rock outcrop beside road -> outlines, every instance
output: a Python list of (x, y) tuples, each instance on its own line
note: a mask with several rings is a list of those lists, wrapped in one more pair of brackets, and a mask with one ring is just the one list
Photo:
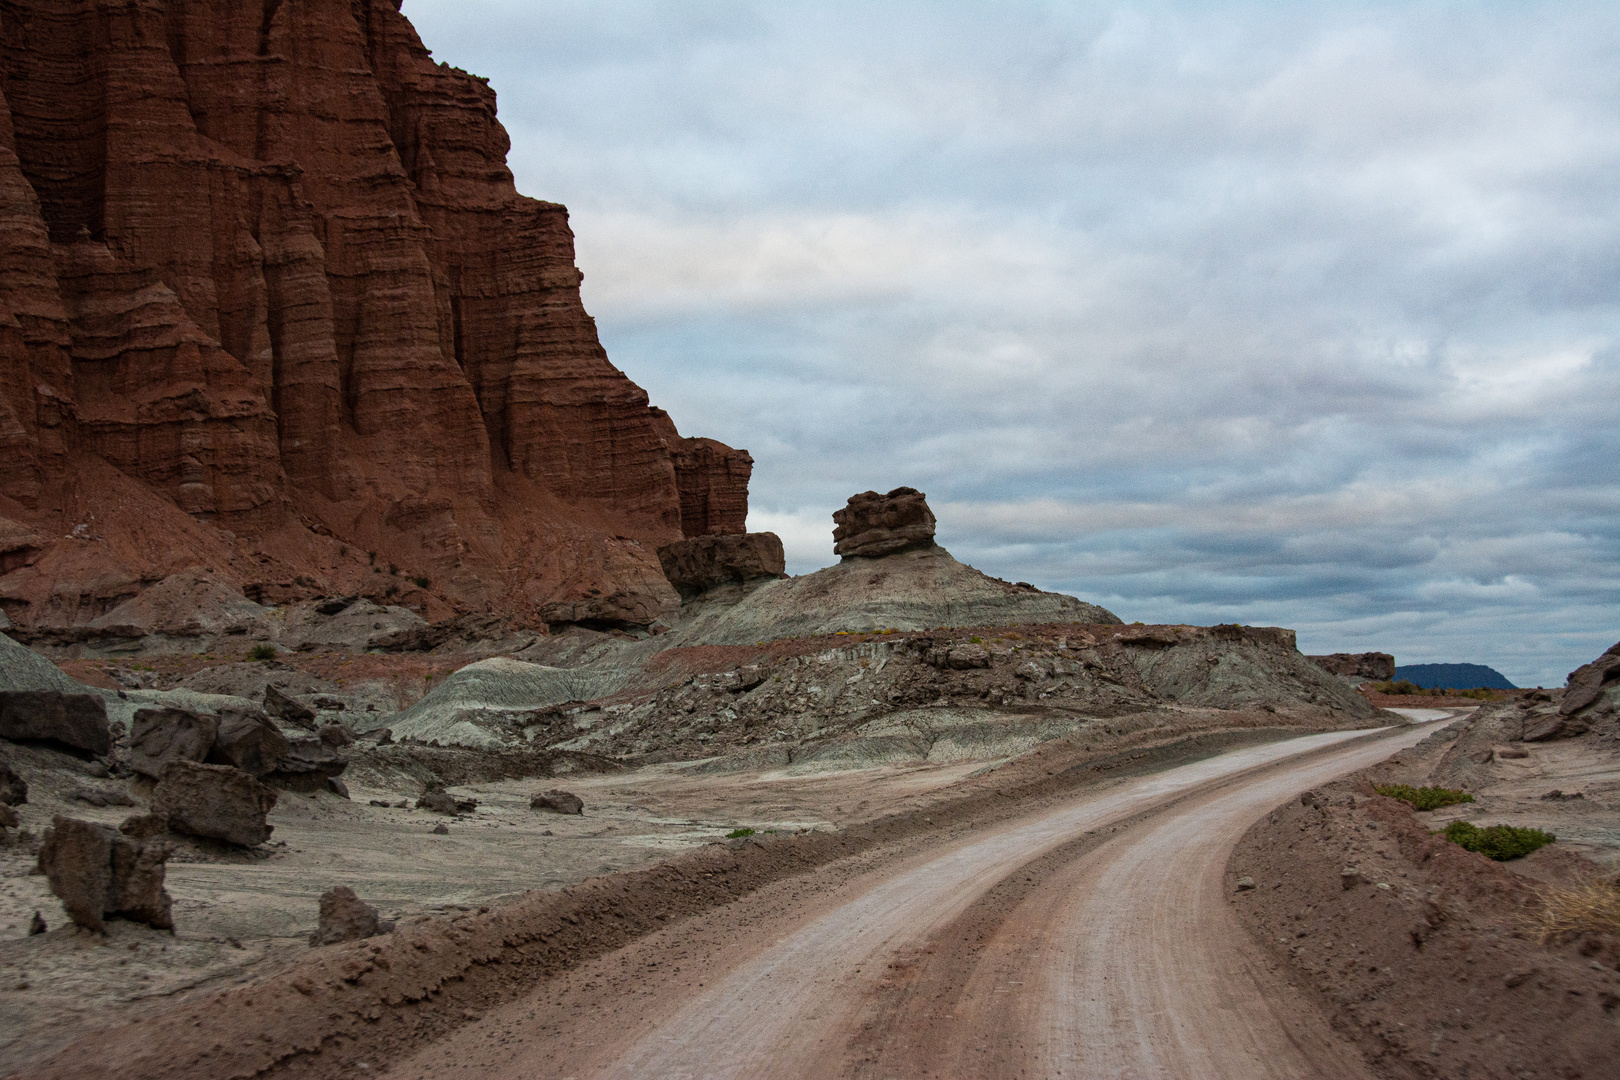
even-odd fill
[(171, 581), (147, 607), (187, 598), (200, 630), (213, 631), (266, 605), (346, 592), (405, 601), (436, 618), (492, 604), (531, 621), (648, 622), (676, 604), (660, 573), (655, 548), (683, 537), (743, 531), (752, 458), (715, 440), (681, 438), (671, 418), (609, 361), (584, 306), (566, 208), (518, 195), (505, 159), (509, 143), (487, 80), (433, 60), (394, 0), (319, 0), (299, 5), (67, 4), (18, 0), (0, 24), (0, 204), (0, 497), (0, 609), (24, 628), (114, 628), (166, 620), (139, 604), (154, 582)]

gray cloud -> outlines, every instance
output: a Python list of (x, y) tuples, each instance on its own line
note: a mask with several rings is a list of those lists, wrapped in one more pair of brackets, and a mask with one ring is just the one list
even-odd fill
[(1403, 660), (1490, 662), (1521, 683), (1551, 685), (1620, 636), (1620, 188), (1620, 16), (1611, 5), (610, 4), (409, 0), (405, 8), (439, 58), (493, 78), (521, 190), (571, 206), (590, 306), (612, 357), (690, 432), (749, 447), (757, 459), (751, 525), (781, 531), (796, 572), (830, 562), (830, 514), (852, 491), (910, 483), (931, 493), (947, 547), (990, 573), (1079, 593), (1142, 621), (1237, 621), (1295, 626), (1307, 651), (1386, 648)]

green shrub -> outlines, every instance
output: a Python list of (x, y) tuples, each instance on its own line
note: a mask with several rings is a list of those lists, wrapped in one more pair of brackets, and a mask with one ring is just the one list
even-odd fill
[(1468, 850), (1483, 854), (1496, 861), (1506, 861), (1524, 856), (1545, 845), (1556, 841), (1556, 835), (1537, 829), (1497, 825), (1481, 828), (1466, 822), (1458, 821), (1450, 824), (1444, 831), (1445, 838)]
[(252, 647), (249, 653), (249, 658), (254, 661), (267, 661), (275, 659), (277, 655), (277, 651), (274, 646), (267, 644), (260, 644)]
[(1460, 790), (1435, 787), (1414, 787), (1407, 785), (1394, 784), (1390, 785), (1376, 785), (1375, 790), (1382, 795), (1399, 799), (1407, 802), (1419, 811), (1427, 811), (1450, 805), (1473, 802), (1475, 798), (1470, 794)]
[(749, 837), (755, 835), (755, 830), (748, 827), (740, 827), (725, 835), (727, 839), (733, 839)]

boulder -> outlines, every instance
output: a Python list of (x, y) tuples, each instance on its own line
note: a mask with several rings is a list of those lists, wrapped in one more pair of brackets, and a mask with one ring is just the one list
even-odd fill
[(0, 761), (0, 804), (13, 806), (26, 803), (28, 786), (5, 762)]
[(423, 795), (416, 803), (416, 808), (452, 815), (474, 812), (479, 804), (477, 799), (456, 797), (446, 792), (442, 783), (438, 781), (430, 781), (427, 786)]
[(379, 919), (376, 909), (358, 899), (353, 890), (346, 886), (336, 886), (321, 896), (318, 928), (310, 937), (311, 946), (321, 946), (362, 939), (393, 931), (394, 923)]
[(155, 779), (161, 776), (169, 763), (176, 761), (200, 762), (204, 760), (214, 743), (219, 724), (218, 718), (210, 714), (199, 714), (176, 706), (138, 710), (134, 713), (130, 738), (130, 767), (138, 773)]
[(20, 819), (17, 813), (11, 806), (0, 802), (0, 828), (17, 828), (20, 824)]
[(583, 801), (577, 796), (564, 790), (551, 790), (536, 794), (532, 797), (530, 805), (532, 809), (543, 810), (562, 814), (583, 815)]
[(152, 810), (174, 831), (197, 836), (215, 838), (246, 847), (256, 846), (268, 839), (273, 829), (264, 819), (277, 802), (277, 792), (236, 767), (177, 761), (169, 764), (153, 793)]
[(1620, 679), (1620, 643), (1616, 643), (1597, 659), (1578, 668), (1569, 675), (1565, 692), (1559, 706), (1559, 714), (1569, 716), (1591, 706), (1604, 696), (1605, 689)]
[(282, 692), (273, 685), (267, 685), (264, 692), (263, 705), (266, 713), (282, 722), (308, 729), (314, 729), (315, 714), (314, 710)]
[(352, 735), (341, 723), (329, 722), (319, 728), (317, 735), (322, 744), (335, 750), (344, 748), (352, 744), (354, 740)]
[(264, 775), (265, 781), (288, 790), (307, 792), (329, 790), (328, 779), (341, 775), (348, 767), (348, 759), (318, 736), (289, 740), (289, 749), (273, 771)]
[(931, 547), (934, 543), (936, 520), (926, 503), (924, 494), (912, 488), (902, 486), (882, 495), (871, 490), (851, 497), (845, 508), (833, 513), (835, 553), (844, 557), (881, 557), (910, 549)]
[(782, 542), (776, 534), (766, 532), (723, 535), (705, 535), (682, 540), (658, 548), (658, 556), (665, 575), (683, 599), (690, 599), (718, 586), (733, 583), (739, 584), (779, 578), (784, 574), (785, 558)]
[(76, 694), (47, 690), (0, 691), (0, 737), (14, 741), (33, 740), (53, 741), (75, 750), (101, 755), (111, 750), (111, 739), (104, 702), (98, 695)]
[(143, 922), (161, 929), (172, 929), (171, 900), (164, 887), (165, 865), (170, 849), (162, 839), (138, 839), (121, 834), (109, 827), (58, 815), (46, 831), (38, 858), (39, 871), (47, 877), (52, 892), (62, 900), (65, 911), (76, 925), (100, 932), (107, 917), (120, 916)]
[(206, 759), (209, 763), (233, 766), (255, 777), (261, 777), (275, 770), (291, 750), (292, 744), (262, 711), (252, 708), (227, 708), (220, 711), (218, 730)]
[(951, 647), (946, 655), (947, 667), (958, 670), (989, 667), (991, 660), (990, 653), (981, 645), (969, 643)]

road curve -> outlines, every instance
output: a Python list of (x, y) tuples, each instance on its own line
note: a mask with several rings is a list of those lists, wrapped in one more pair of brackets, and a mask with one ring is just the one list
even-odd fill
[[(773, 940), (704, 974), (677, 1006), (651, 1003), (642, 1022), (591, 1025), (589, 1017), (563, 1018), (563, 1026), (589, 1033), (579, 1040), (503, 1035), (501, 1061), (453, 1060), (479, 1077), (657, 1078), (1042, 1075), (1134, 1077), (1359, 1075), (1360, 1061), (1337, 1045), (1319, 1019), (1302, 1026), (1274, 999), (1222, 897), (1222, 868), (1237, 837), (1265, 810), (1299, 790), (1376, 762), (1426, 736), (1424, 729), (1400, 728), (1368, 740), (1364, 731), (1328, 733), (1248, 748), (1121, 783), (1032, 816), (1004, 823), (888, 873)], [(1142, 818), (1152, 816), (1059, 865), (996, 920), (986, 940), (963, 941), (956, 932), (982, 899), (1044, 857), (1058, 858), (1082, 836)], [(396, 1075), (416, 1075), (409, 1062)]]

